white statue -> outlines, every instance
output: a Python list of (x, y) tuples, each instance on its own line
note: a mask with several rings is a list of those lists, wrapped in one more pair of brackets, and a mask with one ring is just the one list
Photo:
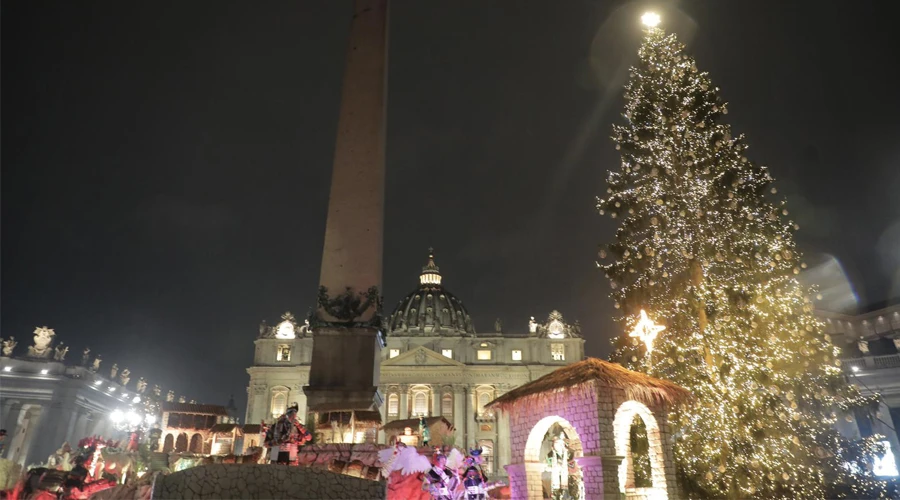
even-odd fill
[(538, 325), (533, 316), (531, 316), (528, 324), (529, 332), (532, 333), (536, 333)]
[(82, 366), (88, 366), (88, 365), (90, 358), (90, 348), (85, 348), (83, 352), (82, 359)]
[(7, 357), (11, 356), (13, 351), (17, 344), (13, 335), (10, 338), (2, 342), (2, 350), (3, 356)]
[(54, 359), (57, 361), (63, 361), (69, 349), (68, 347), (63, 345), (61, 342), (55, 349)]
[(142, 394), (146, 391), (147, 385), (146, 381), (145, 381), (144, 377), (140, 377), (137, 383), (136, 384), (136, 389), (138, 393)]
[(50, 345), (55, 335), (54, 331), (45, 326), (36, 328), (34, 332), (34, 346), (30, 346), (28, 349), (28, 356), (38, 358), (48, 358), (52, 351)]
[(547, 458), (547, 467), (551, 475), (551, 496), (560, 491), (568, 491), (569, 465), (569, 451), (565, 441), (564, 433), (559, 436), (553, 438), (552, 446)]
[(114, 381), (118, 372), (118, 367), (117, 363), (114, 363), (110, 371), (110, 379)]
[(173, 402), (175, 398), (175, 394), (173, 390), (169, 390), (166, 397), (166, 401), (169, 402)]
[(72, 469), (72, 465), (70, 461), (72, 451), (68, 442), (64, 442), (60, 449), (58, 450), (48, 458), (47, 468), (64, 471), (69, 471)]
[(98, 371), (102, 360), (100, 355), (97, 355), (93, 362), (93, 364), (91, 368), (91, 371), (96, 372)]
[(186, 401), (186, 399), (183, 395), (178, 397), (178, 402), (181, 403), (185, 403)]
[(130, 370), (126, 367), (121, 373), (120, 377), (120, 381), (123, 386), (127, 386), (127, 385), (130, 380)]

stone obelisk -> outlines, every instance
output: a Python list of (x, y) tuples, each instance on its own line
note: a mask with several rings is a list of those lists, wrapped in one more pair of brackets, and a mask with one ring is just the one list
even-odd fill
[(322, 261), (317, 309), (312, 319), (314, 340), (309, 385), (304, 388), (310, 412), (321, 412), (375, 410), (382, 402), (378, 387), (383, 333), (381, 327), (381, 301), (385, 160), (385, 109), (387, 78), (388, 15), (387, 0), (355, 0), (344, 74)]

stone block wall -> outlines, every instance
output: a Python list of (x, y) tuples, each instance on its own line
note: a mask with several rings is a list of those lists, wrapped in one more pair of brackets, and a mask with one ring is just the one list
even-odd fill
[[(598, 420), (597, 392), (591, 382), (566, 393), (559, 392), (544, 394), (536, 398), (524, 398), (508, 411), (509, 416), (512, 462), (507, 468), (513, 499), (542, 500), (541, 476), (544, 466), (543, 457), (539, 456), (540, 445), (546, 433), (554, 423), (560, 424), (565, 430), (570, 439), (570, 449), (575, 457), (595, 456), (599, 454), (601, 446), (601, 424)], [(580, 461), (587, 496), (594, 499), (589, 492), (602, 492), (602, 475), (599, 471), (599, 461)]]
[(385, 483), (381, 481), (372, 481), (329, 472), (314, 468), (277, 465), (257, 465), (216, 464), (196, 467), (157, 478), (152, 498), (156, 500), (183, 499), (259, 499), (286, 498), (316, 500), (344, 500), (349, 499), (372, 500), (385, 498)]
[[(582, 392), (582, 397), (562, 397), (563, 392), (547, 396), (538, 406), (528, 406), (530, 401), (524, 400), (509, 412), (509, 420), (511, 441), (512, 463), (523, 463), (530, 460), (526, 457), (526, 445), (530, 434), (540, 420), (552, 416), (558, 416), (566, 422), (559, 422), (566, 428), (566, 423), (575, 430), (579, 452), (575, 456), (597, 454), (600, 444), (596, 392), (587, 387)], [(550, 421), (546, 426), (545, 433), (554, 422)], [(531, 460), (540, 459), (540, 457), (531, 457)]]

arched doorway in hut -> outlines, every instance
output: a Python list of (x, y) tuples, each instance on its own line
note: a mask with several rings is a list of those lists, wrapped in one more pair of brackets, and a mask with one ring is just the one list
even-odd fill
[(524, 457), (526, 472), (528, 497), (558, 500), (585, 500), (582, 472), (575, 459), (583, 456), (582, 440), (574, 427), (568, 420), (558, 416), (548, 416), (538, 421), (530, 432), (525, 446)]
[(182, 433), (178, 435), (178, 436), (175, 442), (175, 452), (183, 453), (187, 451), (188, 443), (188, 439), (186, 433)]
[(200, 433), (195, 433), (191, 438), (189, 448), (189, 452), (199, 454), (203, 453), (203, 439)]
[(668, 498), (663, 449), (658, 422), (649, 408), (642, 403), (634, 400), (627, 400), (619, 406), (614, 417), (613, 428), (616, 455), (625, 457), (619, 466), (618, 475), (620, 491), (630, 498)]
[(167, 434), (164, 440), (163, 451), (165, 453), (171, 453), (174, 449), (174, 438), (172, 434)]

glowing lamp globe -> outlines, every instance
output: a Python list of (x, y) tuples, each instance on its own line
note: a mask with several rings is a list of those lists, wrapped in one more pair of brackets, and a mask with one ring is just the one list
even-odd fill
[(642, 24), (650, 28), (654, 28), (660, 24), (661, 20), (659, 15), (653, 12), (646, 12), (641, 18)]
[(117, 424), (121, 422), (125, 419), (125, 417), (124, 413), (120, 410), (114, 410), (110, 415), (110, 420), (111, 418), (112, 422)]
[(142, 419), (140, 415), (133, 411), (129, 411), (126, 415), (126, 418), (129, 424), (133, 426), (139, 425)]
[(148, 425), (152, 425), (156, 423), (156, 418), (154, 415), (148, 414), (146, 416), (145, 420)]

